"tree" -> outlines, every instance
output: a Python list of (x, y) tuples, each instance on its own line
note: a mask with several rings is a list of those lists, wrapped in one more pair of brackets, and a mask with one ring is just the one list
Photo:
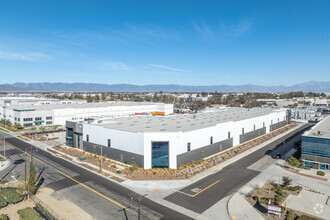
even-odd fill
[(35, 192), (35, 185), (36, 181), (35, 177), (36, 175), (35, 171), (35, 167), (33, 163), (30, 163), (30, 174), (28, 184), (28, 188), (30, 192), (34, 194)]
[(282, 186), (285, 187), (290, 186), (292, 184), (292, 180), (289, 176), (286, 176), (282, 177)]

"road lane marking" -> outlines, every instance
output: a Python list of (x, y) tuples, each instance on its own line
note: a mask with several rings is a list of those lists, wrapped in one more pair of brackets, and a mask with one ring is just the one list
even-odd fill
[[(128, 208), (120, 204), (113, 200), (98, 192), (84, 184), (76, 180), (64, 173), (58, 170), (55, 170), (64, 176), (81, 185), (87, 189), (88, 189), (93, 192), (109, 201), (119, 206), (124, 209), (128, 210)], [(31, 155), (17, 147), (0, 138), (1, 141), (5, 142), (11, 146), (24, 153), (30, 157), (31, 157)], [(45, 162), (39, 159), (34, 156), (32, 156), (35, 159), (44, 164), (46, 164)]]
[(84, 184), (78, 181), (64, 173), (58, 170), (56, 171), (58, 172), (64, 176), (79, 184), (93, 192), (102, 197), (115, 204), (127, 210), (128, 208), (120, 204), (113, 200), (98, 192)]
[(218, 180), (215, 182), (203, 189), (191, 196), (194, 197), (206, 190), (219, 182), (221, 181), (219, 180)]

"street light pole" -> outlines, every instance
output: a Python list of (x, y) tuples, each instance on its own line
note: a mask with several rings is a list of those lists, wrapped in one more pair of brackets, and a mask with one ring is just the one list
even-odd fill
[(5, 136), (4, 139), (4, 159), (6, 159), (5, 153), (6, 149), (6, 138), (11, 136)]
[(140, 216), (141, 204), (141, 199), (149, 194), (144, 194), (146, 195), (141, 195), (137, 197), (133, 198), (134, 197), (130, 198), (133, 200), (134, 199), (138, 200), (138, 220), (140, 220)]

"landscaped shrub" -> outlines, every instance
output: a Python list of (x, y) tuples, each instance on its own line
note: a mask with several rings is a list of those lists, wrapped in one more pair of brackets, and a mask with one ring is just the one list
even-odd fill
[(8, 202), (2, 197), (0, 195), (0, 208), (7, 206)]
[(4, 197), (9, 203), (15, 203), (19, 202), (23, 200), (23, 196), (16, 191), (16, 188), (0, 188), (0, 195)]
[(139, 168), (137, 164), (133, 162), (130, 168), (128, 169), (132, 172), (133, 172)]
[(321, 171), (317, 171), (317, 175), (324, 176), (325, 176), (325, 172)]
[(17, 212), (22, 219), (25, 220), (42, 220), (44, 219), (40, 217), (37, 212), (35, 212), (32, 208), (28, 207), (27, 208), (19, 210)]
[(292, 191), (297, 191), (301, 189), (301, 187), (299, 186), (290, 186), (286, 187), (287, 190)]
[(287, 161), (291, 166), (297, 167), (301, 167), (301, 165), (300, 161), (296, 158), (292, 156), (291, 155)]
[(291, 185), (292, 181), (293, 180), (289, 177), (287, 176), (283, 176), (285, 177), (282, 177), (282, 185), (283, 187), (287, 187), (287, 186)]
[(294, 220), (296, 216), (296, 215), (293, 211), (289, 210), (285, 219), (286, 220)]
[(0, 184), (4, 184), (8, 183), (8, 180), (2, 180), (0, 183)]
[(275, 199), (274, 200), (274, 204), (277, 205), (281, 205), (283, 198), (284, 197), (280, 195), (276, 195)]
[(9, 219), (7, 215), (5, 214), (1, 214), (0, 216), (0, 220), (8, 220)]

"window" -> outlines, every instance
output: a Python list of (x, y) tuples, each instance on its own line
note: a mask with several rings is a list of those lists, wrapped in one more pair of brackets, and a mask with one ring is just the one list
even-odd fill
[(242, 128), (242, 134), (244, 134), (244, 128)]
[(46, 116), (46, 120), (52, 120), (52, 116), (48, 116), (47, 118)]
[(111, 139), (108, 139), (107, 141), (108, 147), (111, 147)]
[(271, 126), (273, 124), (273, 120), (271, 120)]
[(307, 162), (307, 160), (303, 163), (305, 163), (305, 167), (313, 168), (313, 161), (309, 161), (309, 159)]
[(279, 119), (278, 117), (278, 121), (279, 123)]
[(230, 137), (230, 132), (228, 132), (228, 140)]
[(15, 116), (15, 121), (17, 121), (17, 118)]
[(254, 124), (254, 130), (256, 130), (256, 126)]
[(169, 166), (169, 142), (152, 142), (152, 168), (168, 168)]
[(189, 152), (191, 149), (191, 143), (189, 143), (191, 142), (187, 143), (187, 151)]
[(20, 123), (20, 118), (18, 118), (17, 119)]
[(52, 121), (47, 121), (46, 123), (47, 125), (51, 125), (52, 123)]
[(263, 127), (265, 127), (265, 122), (263, 122)]
[(210, 139), (210, 144), (213, 144), (213, 136), (211, 136)]
[(67, 136), (68, 138), (72, 138), (73, 136), (73, 129), (71, 128), (67, 128)]
[(39, 121), (43, 119), (40, 117), (35, 117), (35, 121)]
[(89, 135), (86, 135), (86, 141), (89, 142)]
[(24, 118), (23, 121), (26, 122), (33, 121), (33, 118)]
[(31, 123), (24, 123), (23, 126), (26, 127), (30, 127), (34, 125)]

